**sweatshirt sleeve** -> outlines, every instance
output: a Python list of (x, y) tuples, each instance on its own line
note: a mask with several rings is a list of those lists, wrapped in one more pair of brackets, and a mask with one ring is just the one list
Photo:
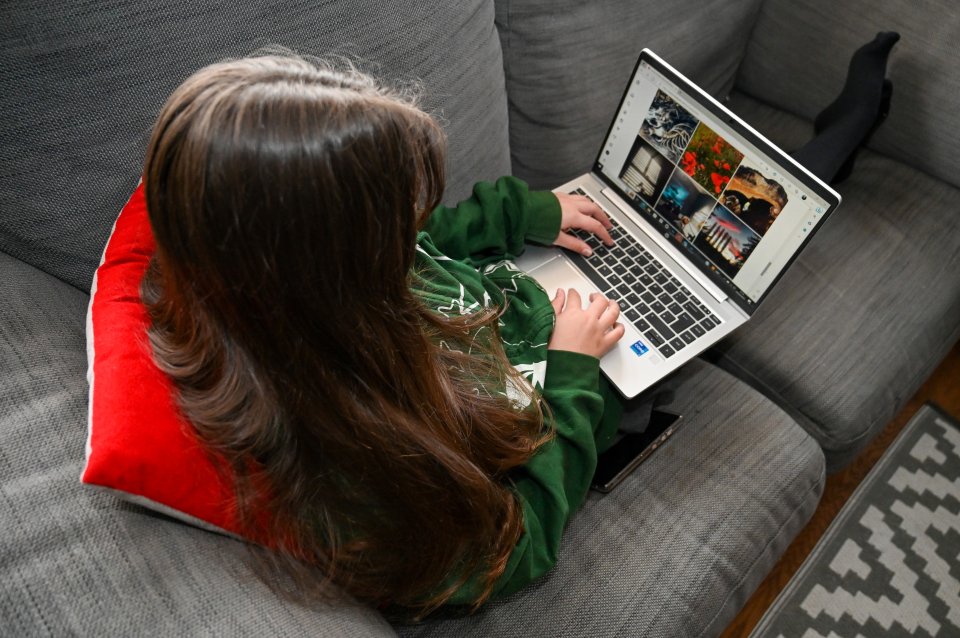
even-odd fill
[[(524, 531), (510, 557), (504, 573), (495, 585), (493, 595), (504, 596), (517, 591), (548, 572), (556, 563), (562, 534), (569, 519), (586, 498), (597, 461), (596, 431), (603, 420), (604, 404), (599, 385), (599, 362), (596, 358), (577, 353), (551, 350), (548, 354), (543, 396), (552, 411), (556, 434), (529, 462), (514, 472), (514, 488), (523, 507)], [(475, 583), (472, 579), (454, 595), (449, 604), (468, 604), (476, 594)]]
[(559, 202), (553, 193), (533, 191), (521, 180), (511, 177), (502, 177), (494, 183), (482, 182), (475, 185), (472, 196), (455, 207), (438, 206), (431, 214), (422, 230), (428, 234), (436, 247), (448, 257), (479, 267), (498, 260), (514, 258), (522, 252), (525, 242), (530, 241), (546, 244), (551, 244), (560, 231), (561, 212)]

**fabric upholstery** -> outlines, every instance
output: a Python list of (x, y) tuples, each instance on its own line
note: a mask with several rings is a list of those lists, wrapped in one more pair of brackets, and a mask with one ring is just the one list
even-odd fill
[(960, 39), (960, 13), (954, 0), (931, 0), (920, 4), (893, 0), (850, 0), (840, 3), (830, 0), (768, 0), (764, 2), (737, 80), (737, 88), (757, 99), (811, 120), (841, 89), (851, 54), (879, 31), (900, 31), (902, 38), (891, 54), (887, 73), (894, 85), (890, 116), (871, 141), (870, 148), (918, 168), (956, 186), (960, 186), (960, 157), (955, 150), (960, 146), (960, 71), (955, 50)]
[(718, 635), (742, 606), (816, 508), (823, 487), (824, 457), (815, 442), (773, 403), (714, 366), (695, 359), (671, 380), (675, 397), (661, 408), (682, 413), (685, 422), (667, 445), (651, 457), (609, 495), (592, 494), (566, 530), (557, 567), (541, 581), (511, 597), (490, 605), (474, 617), (433, 620), (418, 626), (397, 627), (400, 636), (642, 636), (670, 638)]
[(80, 484), (85, 434), (87, 386), (85, 381), (84, 320), (88, 297), (74, 288), (0, 252), (0, 354), (0, 606), (0, 633), (11, 636), (122, 635), (387, 636), (394, 633), (377, 613), (354, 605), (309, 609), (289, 603), (270, 592), (247, 568), (247, 551), (240, 542), (183, 525)]
[[(50, 634), (138, 634), (149, 628), (159, 634), (374, 636), (392, 634), (374, 611), (349, 606), (309, 609), (286, 603), (268, 590), (248, 570), (245, 548), (237, 541), (180, 524), (81, 485), (77, 480), (82, 466), (86, 400), (84, 341), (85, 294), (0, 252), (0, 292), (7, 303), (0, 305), (0, 486), (0, 623), (14, 635), (29, 635), (40, 628)], [(725, 372), (696, 361), (675, 378), (675, 400), (664, 407), (681, 412), (687, 421), (672, 441), (609, 496), (592, 495), (567, 532), (558, 569), (543, 581), (467, 621), (434, 620), (401, 633), (439, 635), (595, 635), (630, 634), (658, 636), (716, 635), (726, 625), (815, 509), (823, 484), (823, 456), (815, 443), (780, 410)]]
[[(463, 196), (473, 181), (509, 172), (506, 87), (510, 92), (510, 131), (516, 173), (543, 187), (555, 186), (591, 163), (640, 48), (649, 46), (716, 95), (728, 93), (762, 0), (552, 2), (497, 0), (495, 15), (490, 0), (308, 3), (301, 0), (194, 3), (162, 0), (153, 3), (5, 2), (0, 14), (0, 213), (0, 597), (0, 628), (11, 635), (394, 635), (377, 613), (354, 607), (304, 609), (281, 601), (250, 574), (241, 543), (180, 524), (81, 485), (86, 399), (83, 327), (88, 287), (110, 225), (137, 180), (148, 131), (163, 99), (184, 77), (207, 63), (276, 42), (310, 54), (342, 53), (364, 57), (363, 67), (387, 78), (422, 79), (427, 107), (443, 119), (451, 144), (448, 202)], [(765, 0), (739, 86), (784, 111), (735, 96), (735, 110), (789, 148), (803, 143), (810, 126), (786, 111), (810, 117), (840, 87), (848, 52), (879, 29), (896, 28), (904, 34), (890, 66), (896, 84), (892, 117), (872, 145), (887, 157), (867, 153), (844, 191), (845, 204), (758, 315), (718, 353), (722, 364), (769, 394), (815, 435), (833, 464), (843, 462), (885, 422), (958, 336), (956, 190), (922, 172), (957, 183), (956, 69), (947, 54), (957, 39), (957, 14), (946, 0), (934, 0), (920, 8), (891, 0), (847, 2)], [(593, 495), (567, 531), (560, 566), (545, 580), (472, 618), (399, 628), (404, 635), (601, 635), (708, 636), (720, 633), (814, 510), (822, 488), (824, 460), (819, 447), (783, 411), (722, 370), (696, 362), (684, 370), (674, 402), (687, 421), (674, 440), (606, 498)]]
[(510, 112), (510, 138), (514, 174), (539, 188), (552, 188), (589, 169), (596, 156), (641, 50), (646, 46), (715, 95), (724, 95), (731, 88), (760, 0), (667, 2), (611, 0), (584, 2), (580, 0), (497, 0), (497, 25), (501, 35)]
[(147, 3), (6, 2), (0, 13), (0, 113), (0, 249), (38, 267), (83, 290), (88, 290), (112, 221), (137, 182), (150, 129), (163, 101), (180, 82), (204, 65), (230, 57), (240, 57), (266, 45), (279, 44), (312, 55), (340, 54), (360, 59), (360, 67), (390, 81), (422, 81), (425, 107), (441, 119), (450, 138), (447, 202), (466, 197), (473, 182), (510, 173), (506, 104), (501, 55), (491, 0), (470, 0), (454, 3), (420, 0), (386, 3), (370, 0), (320, 4), (302, 1), (200, 2), (161, 0)]
[[(718, 346), (721, 365), (750, 382), (794, 414), (823, 447), (830, 472), (843, 468), (896, 414), (960, 337), (960, 215), (958, 209), (960, 190), (898, 161), (867, 151), (861, 154), (851, 177), (837, 188), (844, 199), (840, 207), (811, 241), (750, 321)], [(731, 109), (788, 150), (797, 148), (812, 135), (812, 126), (806, 121), (737, 93), (730, 102)]]

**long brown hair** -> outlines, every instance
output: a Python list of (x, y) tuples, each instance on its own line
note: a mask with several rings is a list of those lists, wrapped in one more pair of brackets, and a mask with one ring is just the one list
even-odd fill
[[(158, 249), (141, 287), (152, 323), (148, 333), (156, 362), (174, 381), (180, 406), (204, 445), (231, 470), (244, 534), (274, 549), (271, 555), (305, 598), (322, 597), (330, 581), (359, 600), (425, 614), (444, 603), (457, 588), (475, 577), (477, 606), (488, 597), (523, 529), (522, 510), (509, 485), (508, 471), (526, 462), (549, 435), (535, 394), (509, 364), (497, 337), (497, 307), (466, 316), (444, 317), (428, 309), (411, 290), (417, 232), (443, 193), (445, 138), (441, 128), (406, 94), (381, 87), (366, 75), (296, 58), (268, 56), (215, 64), (198, 72), (176, 90), (162, 109), (149, 146), (144, 173), (147, 206)], [(522, 410), (504, 392), (508, 385), (525, 390), (532, 401)]]

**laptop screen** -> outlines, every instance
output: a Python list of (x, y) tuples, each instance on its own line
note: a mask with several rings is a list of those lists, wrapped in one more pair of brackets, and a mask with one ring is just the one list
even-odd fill
[(840, 201), (835, 193), (792, 162), (783, 153), (649, 52), (644, 50), (593, 169), (643, 217), (690, 258), (692, 262), (744, 310), (750, 314), (825, 217)]

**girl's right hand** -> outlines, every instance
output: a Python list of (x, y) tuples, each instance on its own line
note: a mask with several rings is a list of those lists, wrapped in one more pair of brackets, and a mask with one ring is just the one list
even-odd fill
[(598, 293), (592, 293), (589, 297), (590, 305), (583, 310), (579, 293), (571, 288), (567, 294), (559, 288), (552, 302), (556, 315), (556, 323), (548, 344), (549, 350), (565, 350), (592, 356), (598, 359), (611, 350), (624, 334), (625, 330), (624, 326), (617, 322), (620, 312), (619, 305)]

